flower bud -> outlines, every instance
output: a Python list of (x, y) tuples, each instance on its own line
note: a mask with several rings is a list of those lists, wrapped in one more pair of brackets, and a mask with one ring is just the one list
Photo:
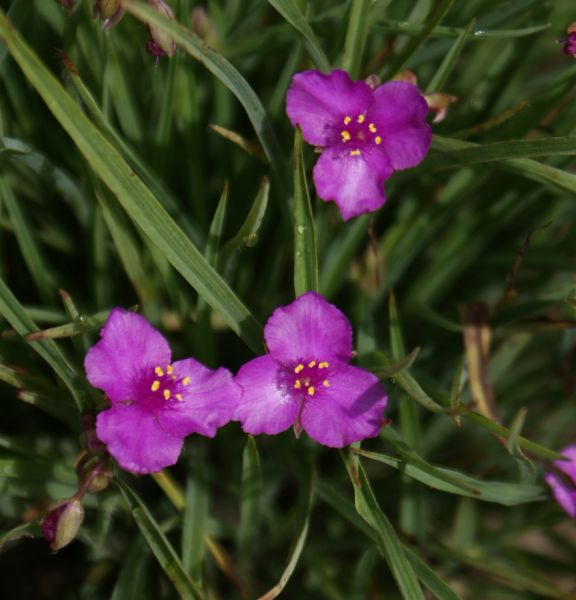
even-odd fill
[(52, 505), (43, 518), (40, 526), (43, 534), (53, 550), (58, 550), (66, 546), (75, 538), (84, 517), (84, 510), (80, 500), (77, 498), (73, 497), (68, 499), (60, 501)]
[(206, 10), (203, 6), (195, 6), (192, 10), (190, 16), (190, 26), (193, 32), (205, 42), (210, 48), (217, 48), (218, 44), (218, 34)]
[(124, 9), (121, 4), (121, 0), (94, 0), (93, 5), (93, 18), (100, 17), (102, 20), (102, 29), (107, 29), (119, 21), (122, 17), (124, 13)]
[[(147, 43), (147, 51), (158, 60), (160, 57), (166, 55), (170, 57), (175, 54), (176, 45), (172, 37), (162, 30), (153, 26), (149, 26), (149, 30), (150, 38)], [(174, 20), (174, 15), (171, 8), (162, 0), (148, 0), (149, 6), (170, 20)]]
[(574, 22), (568, 27), (567, 32), (568, 34), (564, 41), (563, 52), (568, 55), (576, 56), (576, 22)]

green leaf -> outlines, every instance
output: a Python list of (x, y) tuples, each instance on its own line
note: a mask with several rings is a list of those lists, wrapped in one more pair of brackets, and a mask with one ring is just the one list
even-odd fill
[(41, 537), (42, 535), (38, 522), (34, 521), (17, 526), (1, 536), (0, 537), (0, 551), (9, 542), (18, 540), (24, 537)]
[(544, 496), (545, 489), (541, 486), (530, 484), (494, 481), (480, 481), (456, 470), (430, 465), (421, 459), (416, 461), (411, 455), (405, 455), (401, 459), (379, 453), (361, 450), (357, 452), (362, 456), (390, 466), (430, 487), (447, 493), (470, 497), (488, 502), (511, 506), (541, 500)]
[(392, 574), (404, 598), (412, 600), (424, 600), (424, 596), (413, 569), (404, 553), (404, 549), (387, 517), (380, 509), (361, 464), (358, 468), (359, 481), (355, 481), (347, 461), (347, 466), (351, 480), (354, 486), (355, 504), (358, 513), (377, 533), (377, 544), (385, 558)]
[(145, 505), (125, 482), (115, 480), (123, 495), (141, 532), (154, 555), (170, 580), (172, 581), (182, 600), (202, 600), (203, 596), (200, 590), (184, 569), (174, 549)]
[(241, 248), (245, 246), (250, 247), (256, 245), (258, 238), (258, 233), (265, 215), (268, 204), (270, 186), (268, 178), (263, 177), (259, 190), (247, 216), (236, 235), (223, 246), (221, 251), (222, 259), (222, 264), (226, 265), (232, 255)]
[(452, 590), (444, 580), (432, 569), (408, 546), (404, 545), (404, 551), (413, 568), (416, 575), (422, 584), (426, 586), (439, 600), (461, 600), (460, 596)]
[(426, 93), (440, 92), (444, 85), (452, 70), (455, 66), (471, 30), (475, 24), (475, 20), (472, 20), (466, 28), (462, 30), (460, 34), (450, 49), (446, 54), (442, 62), (427, 86)]
[(143, 3), (130, 0), (123, 0), (123, 5), (126, 10), (149, 26), (153, 26), (166, 33), (189, 54), (203, 65), (225, 85), (238, 99), (244, 107), (269, 161), (277, 172), (281, 174), (283, 170), (283, 160), (279, 145), (265, 111), (259, 99), (242, 75), (222, 56), (208, 46), (199, 38), (183, 26), (168, 19)]
[(358, 78), (368, 31), (371, 23), (372, 4), (371, 0), (352, 0), (346, 37), (344, 44), (344, 50), (342, 60), (342, 69), (348, 72), (353, 79)]
[(301, 11), (297, 3), (293, 0), (267, 0), (301, 36), (307, 52), (317, 68), (317, 69), (327, 72), (331, 70), (330, 64), (319, 43), (313, 31)]
[(220, 312), (234, 331), (255, 351), (260, 351), (262, 334), (260, 326), (240, 300), (207, 262), (190, 240), (177, 225), (150, 191), (134, 173), (114, 147), (101, 135), (80, 110), (76, 104), (9, 23), (4, 14), (0, 10), (0, 33), (11, 54), (52, 112), (73, 139), (92, 167), (113, 192), (131, 218), (153, 242), (167, 259), (214, 309)]
[(307, 489), (303, 491), (304, 501), (302, 518), (298, 536), (297, 536), (287, 563), (277, 584), (263, 595), (258, 598), (258, 600), (272, 600), (281, 594), (287, 584), (295, 569), (300, 558), (308, 533), (310, 521), (310, 517), (315, 491), (315, 476), (313, 468), (310, 468), (310, 472)]
[(308, 291), (318, 291), (318, 265), (315, 229), (303, 160), (303, 142), (301, 130), (297, 129), (295, 133), (294, 152), (294, 285), (296, 297)]
[(148, 564), (150, 560), (150, 553), (147, 547), (143, 545), (140, 537), (138, 534), (136, 538), (131, 544), (122, 561), (120, 571), (110, 597), (110, 600), (141, 600), (146, 597), (144, 596), (148, 584), (147, 580)]
[(432, 5), (429, 13), (421, 30), (406, 46), (399, 56), (395, 57), (391, 63), (387, 68), (388, 78), (402, 71), (408, 61), (412, 56), (433, 32), (435, 28), (449, 11), (454, 1), (455, 0), (440, 0)]
[[(551, 27), (550, 23), (524, 28), (495, 30), (485, 29), (476, 30), (467, 32), (466, 39), (472, 41), (481, 41), (487, 39), (510, 39), (532, 35), (541, 32)], [(387, 22), (376, 25), (375, 29), (398, 34), (407, 35), (413, 34), (420, 35), (427, 25), (422, 24), (405, 22), (386, 21)], [(428, 37), (433, 38), (459, 38), (468, 28), (461, 28), (436, 25)]]

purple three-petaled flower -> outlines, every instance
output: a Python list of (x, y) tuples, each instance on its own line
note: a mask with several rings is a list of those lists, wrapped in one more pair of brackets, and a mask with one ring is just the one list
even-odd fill
[(211, 370), (191, 358), (172, 362), (170, 348), (165, 338), (143, 318), (137, 314), (117, 308), (112, 310), (101, 332), (101, 340), (90, 349), (85, 360), (85, 368), (89, 382), (105, 392), (112, 406), (97, 415), (96, 433), (98, 437), (123, 469), (136, 473), (156, 472), (177, 462), (183, 443), (183, 438), (192, 433), (213, 437), (219, 427), (230, 421), (236, 407), (241, 391), (226, 368)]
[(352, 330), (346, 315), (315, 292), (308, 292), (286, 306), (276, 309), (266, 324), (264, 331), (268, 354), (254, 359), (242, 366), (235, 379), (244, 390), (234, 417), (240, 421), (245, 432), (253, 434), (277, 434), (293, 426), (297, 434), (302, 429), (318, 443), (332, 447), (341, 447), (366, 438), (377, 436), (381, 428), (383, 411), (387, 403), (387, 394), (376, 376), (365, 370), (348, 364), (352, 357)]
[(571, 518), (576, 518), (576, 444), (566, 448), (560, 453), (570, 460), (566, 461), (554, 461), (552, 470), (545, 475), (545, 481), (551, 488), (556, 500)]
[(344, 220), (379, 208), (385, 203), (384, 182), (394, 171), (414, 167), (422, 161), (431, 144), (431, 129), (426, 120), (428, 110), (427, 103), (414, 84), (402, 81), (392, 81), (379, 86), (373, 90), (365, 81), (352, 81), (346, 71), (336, 70), (328, 74), (311, 70), (295, 74), (287, 94), (286, 109), (293, 126), (300, 126), (305, 141), (323, 149), (313, 173), (317, 194), (322, 200), (336, 202)]

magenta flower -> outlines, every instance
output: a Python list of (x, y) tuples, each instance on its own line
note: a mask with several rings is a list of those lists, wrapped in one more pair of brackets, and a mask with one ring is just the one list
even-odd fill
[(385, 203), (384, 182), (394, 171), (414, 167), (422, 161), (431, 144), (431, 127), (425, 122), (428, 111), (427, 103), (414, 84), (403, 81), (392, 81), (379, 86), (373, 90), (365, 81), (352, 81), (346, 72), (337, 69), (328, 75), (312, 70), (295, 74), (287, 94), (286, 110), (292, 124), (301, 128), (304, 139), (309, 143), (324, 149), (314, 169), (313, 178), (318, 196), (325, 201), (336, 201), (344, 220), (379, 208)]
[(241, 392), (228, 369), (211, 370), (190, 358), (171, 363), (171, 351), (166, 340), (142, 316), (118, 308), (112, 310), (101, 332), (101, 340), (90, 349), (85, 360), (85, 368), (89, 382), (106, 393), (113, 407), (98, 414), (96, 425), (97, 436), (123, 469), (136, 473), (156, 472), (177, 462), (183, 443), (183, 438), (192, 433), (213, 437), (217, 429), (231, 419)]
[(576, 445), (565, 448), (561, 453), (570, 461), (553, 461), (553, 469), (545, 475), (545, 480), (552, 490), (556, 500), (569, 516), (576, 519)]
[(387, 403), (387, 395), (377, 377), (365, 370), (349, 365), (352, 355), (352, 331), (349, 321), (341, 311), (315, 292), (308, 292), (287, 306), (276, 309), (265, 326), (264, 334), (269, 353), (243, 365), (236, 378), (243, 391), (234, 419), (240, 421), (245, 432), (253, 434), (277, 434), (293, 426), (297, 434), (302, 430), (319, 443), (331, 447), (342, 447), (353, 442), (378, 435), (381, 427), (382, 413)]

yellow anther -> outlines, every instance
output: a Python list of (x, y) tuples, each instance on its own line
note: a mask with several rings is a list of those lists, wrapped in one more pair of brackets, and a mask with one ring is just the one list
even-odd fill
[(315, 393), (315, 388), (313, 386), (309, 386), (307, 390), (307, 392), (309, 396), (313, 396)]
[(357, 122), (360, 124), (364, 122), (365, 120), (365, 115), (361, 114), (357, 117)]
[(372, 123), (370, 123), (368, 127), (370, 131), (370, 132), (375, 133), (377, 130), (374, 124)]
[(151, 391), (153, 391), (154, 392), (158, 390), (160, 386), (160, 382), (157, 380), (156, 380), (152, 383), (151, 387)]
[(374, 141), (376, 144), (380, 144), (382, 140), (383, 139), (379, 136), (377, 136), (374, 140)]
[(164, 399), (167, 400), (170, 398), (171, 394), (170, 390), (166, 389), (163, 392)]
[(297, 389), (301, 389), (301, 382), (298, 378), (294, 384), (294, 388)]
[(324, 380), (322, 383), (324, 387), (330, 387), (330, 384), (328, 380)]
[(164, 372), (162, 368), (158, 366), (155, 369), (155, 374), (160, 377), (164, 376)]
[(304, 366), (303, 364), (299, 364), (295, 367), (294, 372), (297, 374), (301, 372), (304, 368)]
[(350, 151), (350, 156), (359, 156), (361, 153), (362, 152), (358, 149)]
[(322, 362), (320, 362), (318, 366), (320, 369), (327, 368), (329, 367), (329, 363), (324, 361)]
[(186, 376), (182, 381), (183, 385), (188, 385), (190, 382), (190, 377)]
[(311, 368), (315, 367), (317, 363), (315, 363), (317, 362), (313, 360), (308, 363), (308, 367)]
[(166, 372), (169, 376), (170, 375), (173, 373), (174, 369), (172, 365), (168, 365), (166, 368)]
[(177, 400), (181, 402), (182, 400), (183, 402), (183, 398), (181, 394), (176, 394), (175, 396)]
[(350, 120), (352, 120), (350, 116), (346, 116), (344, 119), (344, 124), (347, 125), (352, 121)]
[(345, 142), (349, 141), (351, 138), (351, 136), (349, 132), (345, 130), (341, 132), (342, 140)]

